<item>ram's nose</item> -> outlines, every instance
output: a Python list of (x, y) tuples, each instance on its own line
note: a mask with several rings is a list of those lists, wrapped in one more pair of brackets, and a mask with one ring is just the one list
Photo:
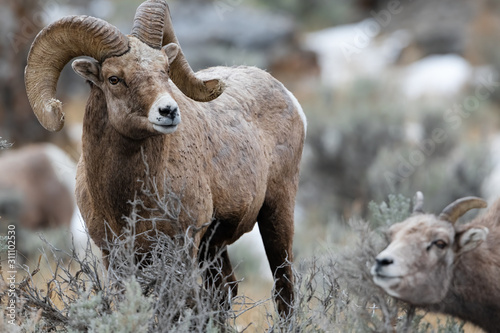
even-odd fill
[(160, 115), (164, 117), (169, 117), (167, 118), (173, 119), (177, 117), (178, 115), (178, 107), (175, 105), (168, 105), (164, 106), (160, 106), (158, 110)]
[(174, 99), (170, 95), (166, 93), (159, 96), (155, 101), (151, 107), (148, 116), (149, 121), (154, 125), (161, 126), (175, 126), (181, 123), (181, 115), (179, 107)]

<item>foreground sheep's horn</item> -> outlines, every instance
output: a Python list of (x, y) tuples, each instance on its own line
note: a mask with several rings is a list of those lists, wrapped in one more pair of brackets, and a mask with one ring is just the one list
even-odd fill
[(487, 202), (481, 198), (475, 197), (464, 197), (453, 202), (444, 208), (440, 215), (439, 214), (439, 219), (442, 220), (447, 221), (451, 223), (455, 223), (459, 217), (460, 217), (468, 211), (475, 208), (484, 208), (487, 206)]
[[(179, 44), (174, 32), (169, 9), (165, 1), (157, 0), (150, 0), (141, 4), (137, 9), (131, 34), (149, 46), (158, 49), (169, 43)], [(179, 89), (187, 96), (197, 101), (203, 102), (213, 100), (221, 94), (224, 88), (222, 83), (217, 79), (205, 81), (198, 79), (188, 63), (181, 49), (175, 59), (170, 65), (170, 77)]]
[(43, 29), (36, 37), (29, 52), (27, 65), (25, 71), (25, 82), (28, 98), (35, 114), (42, 125), (49, 131), (58, 131), (64, 126), (64, 115), (61, 102), (55, 98), (57, 82), (62, 69), (72, 58), (80, 56), (89, 56), (101, 62), (109, 57), (120, 55), (128, 51), (128, 39), (114, 26), (102, 20), (87, 16), (69, 16), (59, 20)]

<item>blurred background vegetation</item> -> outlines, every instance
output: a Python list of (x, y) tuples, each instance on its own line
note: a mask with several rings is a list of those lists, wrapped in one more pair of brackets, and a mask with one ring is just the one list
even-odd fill
[[(427, 197), (425, 210), (435, 212), (458, 197), (474, 195), (494, 200), (500, 193), (500, 138), (499, 134), (500, 96), (500, 0), (423, 0), (417, 1), (397, 0), (278, 0), (178, 0), (170, 2), (174, 27), (187, 59), (195, 70), (216, 65), (253, 65), (267, 70), (285, 84), (301, 102), (308, 120), (308, 131), (302, 166), (296, 213), (295, 254), (297, 261), (351, 245), (353, 234), (347, 222), (351, 219), (369, 219), (368, 202), (386, 200), (389, 194), (396, 193), (410, 197), (419, 189)], [(27, 53), (34, 37), (45, 25), (65, 15), (82, 14), (104, 18), (128, 34), (139, 0), (97, 0), (84, 2), (73, 0), (1, 0), (0, 8), (0, 137), (14, 146), (0, 152), (0, 160), (26, 146), (43, 142), (54, 144), (67, 154), (74, 162), (55, 162), (55, 176), (72, 174), (80, 153), (81, 124), (88, 87), (67, 66), (59, 78), (58, 96), (65, 104), (67, 123), (60, 133), (49, 133), (40, 126), (29, 106), (24, 87), (23, 74)], [(229, 250), (234, 262), (239, 263), (236, 276), (245, 277), (244, 283), (271, 283), (264, 252), (256, 248), (260, 241), (254, 232)], [(19, 223), (21, 230), (26, 230), (20, 217), (9, 208), (15, 205), (21, 211), (27, 204), (27, 190), (1, 178), (9, 178), (9, 172), (0, 176), (0, 224)], [(253, 297), (267, 297), (267, 287)], [(61, 223), (69, 228), (69, 220)]]

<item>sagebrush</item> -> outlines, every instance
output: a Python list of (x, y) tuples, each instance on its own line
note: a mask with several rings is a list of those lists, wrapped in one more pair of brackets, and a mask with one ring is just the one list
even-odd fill
[[(450, 319), (434, 328), (422, 320), (423, 315), (414, 308), (387, 295), (372, 282), (369, 271), (375, 256), (387, 243), (384, 233), (388, 226), (405, 218), (409, 213), (410, 200), (402, 196), (390, 196), (388, 204), (370, 204), (371, 223), (353, 219), (349, 224), (357, 236), (354, 244), (340, 253), (331, 253), (294, 263), (295, 294), (294, 313), (284, 320), (274, 311), (267, 314), (267, 327), (256, 327), (251, 323), (243, 327), (237, 327), (236, 320), (243, 312), (268, 300), (252, 301), (244, 295), (225, 300), (216, 290), (208, 290), (200, 277), (218, 262), (200, 264), (192, 257), (193, 244), (189, 237), (182, 235), (174, 238), (158, 233), (151, 237), (150, 256), (138, 256), (134, 243), (137, 236), (134, 227), (138, 213), (128, 218), (128, 228), (108, 246), (110, 268), (105, 270), (100, 257), (94, 254), (90, 241), (84, 251), (62, 251), (47, 242), (40, 257), (42, 261), (34, 269), (23, 265), (23, 280), (16, 285), (17, 297), (16, 326), (6, 324), (6, 296), (5, 279), (2, 286), (3, 331), (14, 332), (240, 332), (244, 331), (299, 332), (463, 332), (463, 323)], [(35, 281), (41, 265), (50, 268), (50, 277), (42, 283)], [(244, 307), (234, 307), (242, 310), (233, 310), (235, 302)]]

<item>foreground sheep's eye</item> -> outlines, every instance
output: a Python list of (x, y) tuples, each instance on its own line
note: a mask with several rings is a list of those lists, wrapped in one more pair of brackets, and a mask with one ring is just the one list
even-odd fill
[(165, 70), (160, 70), (160, 74), (164, 77), (167, 78), (169, 77), (169, 73), (170, 73), (169, 69)]
[(118, 83), (122, 80), (116, 76), (112, 76), (108, 78), (109, 82), (113, 85), (119, 84)]
[(436, 240), (434, 243), (434, 245), (440, 249), (444, 249), (447, 245), (447, 243), (445, 241), (441, 240)]

